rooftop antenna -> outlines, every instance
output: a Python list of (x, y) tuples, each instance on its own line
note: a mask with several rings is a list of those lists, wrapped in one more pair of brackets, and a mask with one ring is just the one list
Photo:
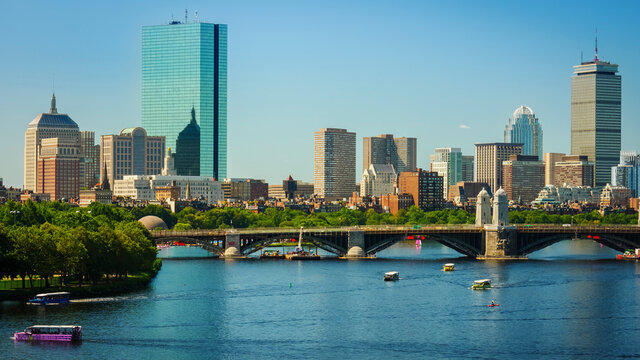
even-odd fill
[(199, 12), (195, 11), (195, 23), (198, 23), (198, 13)]
[(185, 9), (185, 24), (187, 24), (187, 21), (188, 11), (189, 10)]
[(595, 57), (594, 61), (597, 62), (598, 60), (598, 50), (597, 39), (598, 41), (597, 34), (597, 29), (596, 27), (595, 34)]

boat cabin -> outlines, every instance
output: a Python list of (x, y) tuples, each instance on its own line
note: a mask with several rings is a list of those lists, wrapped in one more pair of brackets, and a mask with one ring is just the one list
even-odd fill
[(47, 293), (37, 294), (34, 298), (29, 300), (28, 303), (33, 304), (39, 304), (44, 305), (51, 304), (70, 303), (70, 292), (55, 292), (53, 293)]
[(491, 280), (489, 279), (480, 279), (482, 280), (478, 280), (474, 281), (473, 286), (472, 284), (472, 289), (486, 289), (491, 288)]
[(384, 276), (384, 281), (394, 281), (399, 280), (399, 272), (395, 271), (391, 272), (386, 272)]
[(443, 270), (446, 271), (453, 271), (454, 269), (455, 264), (453, 263), (448, 263), (444, 264)]

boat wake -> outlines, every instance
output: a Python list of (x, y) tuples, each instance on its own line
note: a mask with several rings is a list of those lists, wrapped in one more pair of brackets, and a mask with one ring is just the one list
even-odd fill
[(146, 296), (117, 296), (115, 297), (110, 297), (92, 298), (80, 299), (70, 300), (71, 303), (89, 303), (110, 302), (124, 301), (135, 300), (143, 300), (149, 298)]

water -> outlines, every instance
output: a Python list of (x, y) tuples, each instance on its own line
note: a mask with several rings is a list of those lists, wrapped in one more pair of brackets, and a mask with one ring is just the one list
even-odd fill
[[(589, 241), (565, 241), (534, 254), (529, 261), (475, 261), (462, 258), (455, 252), (436, 243), (426, 241), (420, 250), (409, 244), (398, 244), (386, 250), (374, 261), (345, 261), (331, 260), (304, 262), (265, 260), (224, 261), (210, 258), (165, 260), (163, 268), (148, 290), (120, 297), (83, 300), (68, 305), (37, 307), (14, 302), (0, 304), (0, 357), (21, 359), (76, 358), (90, 359), (119, 358), (222, 358), (543, 358), (590, 358), (639, 357), (640, 319), (640, 263), (610, 260), (616, 253)], [(84, 340), (80, 345), (15, 343), (10, 338), (13, 332), (32, 324), (68, 324), (82, 324)], [(491, 278), (495, 288), (485, 291), (469, 290), (474, 279)], [(203, 254), (198, 248), (173, 249), (171, 255), (192, 257)], [(382, 282), (385, 271), (400, 271), (401, 281)], [(455, 272), (442, 272), (444, 262), (455, 262)], [(487, 307), (493, 299), (500, 307)]]

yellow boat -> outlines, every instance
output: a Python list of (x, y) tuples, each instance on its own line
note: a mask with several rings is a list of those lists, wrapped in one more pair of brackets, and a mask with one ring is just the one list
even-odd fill
[(472, 285), (472, 289), (475, 290), (479, 290), (490, 289), (491, 287), (491, 280), (489, 279), (484, 279), (480, 280), (476, 280)]
[(454, 269), (454, 264), (452, 263), (446, 263), (448, 264), (444, 264), (443, 271), (453, 271)]

